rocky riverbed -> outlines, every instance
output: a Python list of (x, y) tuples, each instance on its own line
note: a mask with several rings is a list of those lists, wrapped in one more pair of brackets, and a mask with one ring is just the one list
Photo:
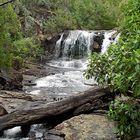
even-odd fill
[[(30, 104), (34, 101), (47, 102), (52, 102), (57, 100), (61, 100), (70, 96), (74, 96), (75, 95), (71, 93), (76, 93), (72, 84), (71, 88), (69, 84), (72, 82), (68, 80), (69, 69), (62, 68), (62, 69), (46, 65), (30, 64), (23, 73), (23, 89), (28, 93), (21, 92), (1, 91), (0, 102), (2, 106), (5, 110), (6, 109), (8, 114), (9, 113), (13, 112), (16, 110), (20, 110), (20, 108), (25, 105)], [(65, 122), (59, 121), (63, 123), (55, 127), (48, 122), (50, 124), (41, 125), (43, 124), (37, 125), (32, 125), (29, 132), (27, 136), (26, 136), (21, 133), (21, 129), (22, 128), (18, 127), (5, 131), (2, 140), (6, 140), (11, 139), (15, 140), (24, 139), (22, 138), (29, 140), (49, 140), (59, 140), (63, 139), (70, 140), (73, 136), (73, 140), (79, 138), (85, 140), (87, 135), (88, 137), (89, 133), (97, 133), (98, 133), (98, 132), (100, 128), (101, 132), (101, 133), (105, 133), (102, 130), (102, 124), (99, 128), (99, 124), (97, 128), (98, 131), (95, 131), (96, 124), (93, 124), (98, 121), (98, 116), (93, 115), (93, 119), (91, 120), (92, 117), (88, 115), (83, 115), (81, 116), (72, 118), (69, 120)], [(68, 83), (68, 86), (64, 88), (62, 84), (62, 87), (51, 87), (47, 88), (41, 87), (40, 92), (35, 88), (36, 84), (39, 84), (35, 81), (41, 80), (39, 79), (45, 76), (47, 77), (45, 78), (52, 76), (56, 76), (56, 74), (58, 79), (55, 79), (56, 83), (59, 78), (61, 78), (62, 83), (58, 82), (58, 86), (59, 85), (63, 83), (67, 83), (66, 86)], [(109, 136), (112, 129), (110, 128), (110, 123), (108, 120), (108, 125), (109, 127), (103, 127), (107, 129), (106, 133), (104, 137), (108, 138), (108, 134)], [(79, 93), (79, 91), (85, 90), (89, 88), (86, 84), (82, 90), (81, 85), (77, 89), (77, 93)], [(90, 130), (86, 132), (82, 132), (85, 130), (79, 130), (79, 128), (85, 128), (83, 127), (91, 128), (91, 130)], [(71, 132), (67, 131), (66, 132), (61, 129), (72, 129)], [(81, 75), (80, 77), (76, 77), (76, 78), (73, 82), (78, 80), (81, 79)], [(72, 72), (76, 75), (79, 74), (76, 70)], [(77, 128), (77, 136), (73, 133)], [(94, 138), (100, 138), (99, 136), (103, 134), (99, 134)], [(91, 132), (93, 126), (93, 128), (94, 132)], [(87, 122), (89, 116), (90, 123), (89, 121), (88, 120)], [(66, 93), (66, 90), (68, 94), (63, 94)], [(81, 138), (79, 137), (81, 134)], [(90, 139), (89, 136), (88, 139)], [(43, 94), (46, 93), (48, 94)]]
[[(47, 51), (54, 54), (53, 57), (59, 56), (63, 59), (56, 59), (46, 64), (46, 60), (45, 65), (28, 63), (25, 68), (21, 70), (22, 74), (22, 78), (23, 91), (19, 93), (20, 92), (1, 91), (1, 95), (0, 99), (2, 107), (7, 110), (7, 113), (10, 113), (20, 109), (25, 105), (27, 109), (33, 102), (38, 102), (43, 103), (56, 102), (76, 95), (80, 92), (86, 91), (91, 87), (98, 86), (94, 79), (90, 81), (86, 80), (83, 76), (83, 71), (86, 66), (87, 57), (83, 57), (92, 51), (101, 51), (101, 47), (103, 40), (104, 36), (102, 30), (100, 33), (96, 32), (88, 31), (81, 31), (79, 30), (75, 31), (71, 31), (66, 34), (65, 33), (44, 42), (45, 43), (44, 47), (47, 47)], [(71, 114), (67, 115), (50, 122), (46, 122), (45, 124), (37, 124), (30, 126), (24, 126), (24, 131), (22, 127), (16, 127), (12, 129), (5, 131), (2, 139), (8, 140), (9, 139), (20, 140), (18, 139), (37, 140), (75, 140), (79, 139), (84, 140), (101, 139), (105, 139), (107, 140), (116, 138), (113, 134), (113, 125), (103, 116), (93, 114), (89, 115), (83, 115), (72, 117)], [(81, 58), (79, 59), (72, 58), (76, 55), (77, 55)], [(107, 35), (107, 40), (111, 34), (113, 33)], [(79, 46), (77, 49), (77, 44)]]

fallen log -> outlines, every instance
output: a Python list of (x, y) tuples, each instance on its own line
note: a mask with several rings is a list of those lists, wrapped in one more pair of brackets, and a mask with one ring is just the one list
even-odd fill
[(28, 105), (23, 106), (23, 108), (14, 112), (8, 114), (1, 117), (0, 118), (0, 131), (17, 126), (32, 125), (30, 124), (41, 123), (45, 120), (46, 122), (48, 118), (55, 117), (57, 118), (57, 116), (76, 109), (81, 106), (88, 103), (93, 102), (99, 98), (103, 96), (105, 96), (109, 94), (108, 89), (101, 88), (97, 87), (99, 88), (92, 88), (88, 90), (78, 94), (73, 97), (71, 97), (64, 99), (63, 100), (49, 103), (41, 102), (36, 101)]
[(10, 113), (17, 110), (21, 110), (25, 104), (30, 104), (30, 103), (38, 101), (43, 102), (48, 102), (47, 98), (43, 98), (40, 96), (29, 94), (22, 92), (16, 92), (12, 91), (0, 90), (0, 105), (1, 105), (5, 108), (8, 113)]

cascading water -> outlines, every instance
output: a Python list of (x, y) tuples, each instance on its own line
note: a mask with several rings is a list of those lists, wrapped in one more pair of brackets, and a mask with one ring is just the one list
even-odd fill
[[(35, 94), (43, 97), (47, 98), (49, 102), (55, 101), (61, 99), (66, 98), (69, 96), (74, 96), (75, 94), (88, 89), (92, 86), (98, 84), (93, 80), (95, 79), (86, 80), (83, 76), (83, 72), (86, 68), (87, 62), (87, 56), (93, 51), (92, 46), (94, 43), (94, 38), (97, 34), (96, 32), (92, 31), (82, 31), (78, 30), (74, 31), (70, 31), (67, 37), (65, 39), (63, 34), (62, 33), (60, 39), (56, 42), (55, 51), (55, 59), (48, 63), (49, 67), (55, 67), (60, 69), (60, 72), (54, 75), (50, 75), (36, 80), (35, 82), (37, 85), (35, 86), (26, 88), (27, 93)], [(115, 33), (116, 35), (116, 31), (106, 31), (108, 32), (104, 32), (104, 38), (101, 51), (101, 54), (104, 54), (107, 50), (110, 44), (114, 42), (115, 43), (116, 43), (118, 39), (120, 34), (119, 33), (115, 40), (114, 35)], [(15, 140), (16, 135), (20, 132), (20, 127), (17, 127), (10, 130), (6, 131), (5, 132), (5, 136), (0, 140)], [(36, 125), (32, 125), (32, 131), (35, 131), (36, 135), (40, 134), (40, 131), (34, 129), (39, 128), (40, 130), (40, 126)], [(18, 137), (17, 140), (23, 140)], [(113, 39), (111, 41), (111, 39), (113, 35)], [(26, 139), (22, 139), (24, 140), (28, 139), (27, 137)]]
[[(116, 44), (117, 43), (120, 36), (120, 32), (118, 35), (117, 32), (118, 31), (110, 31), (112, 32), (108, 31), (110, 32), (105, 32), (105, 36), (104, 34), (105, 38), (102, 45), (101, 54), (103, 54), (107, 52), (108, 48), (111, 44)], [(116, 34), (117, 34), (117, 35), (116, 36)]]
[(59, 57), (68, 58), (72, 58), (70, 59), (77, 58), (82, 58), (87, 55), (91, 52), (90, 49), (90, 47), (93, 43), (93, 38), (95, 35), (95, 33), (94, 32), (86, 31), (77, 30), (75, 31), (70, 31), (69, 34), (65, 40), (63, 40), (63, 33), (60, 38), (56, 43), (56, 52), (55, 50), (57, 58)]
[(87, 57), (91, 52), (91, 46), (92, 46), (94, 42), (94, 38), (96, 35), (94, 31), (90, 31), (74, 30), (75, 31), (70, 31), (66, 39), (63, 39), (64, 35), (65, 34), (61, 34), (61, 35), (60, 39), (56, 42), (55, 51), (55, 59), (56, 57), (57, 61), (51, 61), (50, 65), (52, 66), (64, 68), (79, 69), (85, 69), (86, 67), (87, 61)]

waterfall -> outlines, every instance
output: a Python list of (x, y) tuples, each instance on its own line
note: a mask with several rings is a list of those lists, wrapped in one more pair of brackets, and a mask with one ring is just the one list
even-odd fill
[(117, 35), (117, 31), (116, 30), (106, 31), (91, 31), (75, 30), (71, 30), (73, 31), (69, 31), (67, 35), (66, 33), (61, 34), (60, 38), (59, 39), (56, 43), (55, 48), (55, 59), (57, 60), (52, 60), (50, 64), (48, 64), (55, 67), (66, 68), (79, 69), (81, 70), (86, 69), (87, 63), (87, 56), (89, 55), (97, 49), (101, 50), (101, 54), (104, 54), (107, 50), (110, 45), (110, 44), (117, 43), (120, 34)]
[[(93, 31), (74, 30), (73, 31), (69, 31), (69, 32), (66, 38), (64, 38), (64, 33), (60, 35), (62, 36), (60, 38), (56, 43), (55, 50), (55, 55), (56, 59), (61, 58), (63, 58), (63, 60), (67, 58), (68, 59), (69, 57), (69, 60), (74, 59), (78, 59), (86, 57), (94, 50), (92, 47), (93, 46), (95, 41), (97, 41), (93, 39), (96, 37), (97, 37), (98, 33), (101, 33), (101, 31), (97, 32)], [(120, 32), (117, 36), (117, 31), (115, 30), (111, 30), (113, 31), (103, 31), (104, 37), (104, 39), (101, 48), (101, 54), (104, 54), (107, 50), (110, 45), (111, 44), (115, 44), (117, 43), (120, 36)]]
[(55, 49), (56, 51), (55, 50), (55, 55), (58, 59), (58, 57), (69, 58), (73, 59), (74, 58), (83, 58), (83, 57), (88, 55), (89, 53), (90, 55), (91, 50), (90, 48), (93, 43), (95, 34), (92, 30), (92, 32), (88, 31), (77, 30), (71, 31), (70, 31), (66, 39), (63, 40), (63, 33), (60, 38), (56, 43)]
[(55, 49), (55, 57), (58, 58), (60, 54), (61, 47), (63, 36), (63, 35), (62, 33), (60, 39), (56, 42)]
[(112, 42), (113, 44), (114, 38), (110, 38), (118, 31), (113, 31), (109, 32), (105, 32), (105, 36), (104, 34), (105, 38), (102, 45), (101, 53), (104, 54), (107, 50), (110, 44), (111, 46)]
[(118, 35), (116, 35), (117, 33), (116, 29), (115, 31), (107, 32), (105, 32), (104, 37), (105, 35), (103, 42), (101, 52), (101, 54), (105, 54), (103, 53), (107, 52), (108, 48), (111, 44), (116, 44), (117, 43), (120, 36), (120, 32)]
[[(53, 99), (57, 100), (71, 96), (75, 96), (76, 93), (82, 92), (92, 87), (90, 86), (96, 86), (98, 83), (93, 79), (95, 78), (87, 80), (83, 75), (83, 70), (87, 68), (87, 55), (89, 55), (93, 50), (94, 52), (94, 45), (100, 44), (101, 50), (101, 54), (104, 54), (107, 50), (110, 44), (113, 43), (117, 43), (120, 35), (119, 33), (116, 37), (116, 31), (104, 31), (104, 34), (102, 31), (98, 32), (92, 31), (85, 31), (77, 30), (75, 31), (70, 31), (68, 35), (66, 37), (65, 33), (61, 34), (61, 35), (55, 46), (55, 55), (56, 59), (51, 61), (48, 65), (55, 67), (56, 67), (60, 70), (56, 73), (55, 73), (56, 68), (55, 70), (51, 67), (50, 66), (48, 70), (50, 69), (52, 73), (54, 72), (55, 74), (54, 74), (35, 80), (36, 86), (26, 88), (26, 92), (28, 93), (42, 96), (43, 99), (43, 97), (47, 98), (47, 101), (52, 102), (55, 100)], [(26, 138), (20, 138), (20, 134), (21, 130), (20, 127), (16, 127), (11, 129), (4, 132), (4, 135), (0, 140), (13, 140), (17, 139), (22, 140), (29, 139), (28, 137)], [(35, 132), (36, 136), (41, 133), (45, 132), (46, 130), (45, 128), (38, 125), (33, 125), (30, 132)], [(98, 38), (99, 34), (97, 33), (101, 33), (102, 32), (104, 36), (104, 40), (100, 42), (97, 41), (101, 38)]]
[(115, 39), (113, 43), (116, 44), (117, 44), (120, 37), (121, 33), (118, 33), (118, 34)]

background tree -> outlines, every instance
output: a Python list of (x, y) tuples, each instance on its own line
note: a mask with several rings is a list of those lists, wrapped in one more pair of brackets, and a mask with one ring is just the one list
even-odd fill
[[(12, 54), (12, 43), (16, 40), (20, 38), (20, 23), (16, 14), (11, 4), (7, 4), (5, 5), (0, 7), (0, 32), (1, 30), (0, 37), (0, 68), (3, 67), (9, 67), (11, 63), (9, 62), (11, 62)], [(6, 2), (7, 1), (3, 0), (2, 3)]]

